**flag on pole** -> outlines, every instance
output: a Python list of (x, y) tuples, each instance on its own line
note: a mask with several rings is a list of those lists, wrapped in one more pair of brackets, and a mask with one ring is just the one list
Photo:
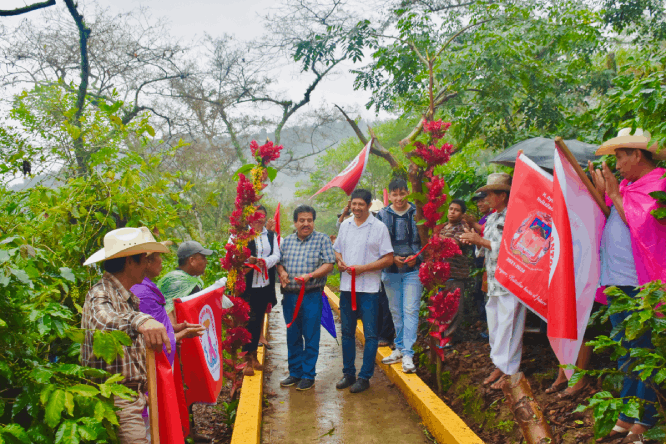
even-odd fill
[(181, 427), (181, 420), (174, 377), (171, 366), (168, 359), (163, 351), (155, 354), (158, 407), (157, 408), (159, 417), (159, 442), (162, 444), (180, 444), (184, 443), (183, 429)]
[(370, 152), (370, 148), (373, 142), (372, 138), (361, 151), (346, 168), (333, 179), (313, 195), (310, 199), (314, 198), (317, 195), (333, 187), (339, 187), (348, 195), (350, 195), (359, 182), (365, 170)]
[[(554, 154), (554, 240), (551, 269), (549, 276), (550, 300), (551, 308), (548, 313), (548, 334), (552, 348), (561, 364), (575, 364), (582, 342), (594, 301), (600, 274), (600, 260), (599, 251), (605, 219), (604, 214), (573, 165), (568, 161), (559, 145)], [(567, 377), (571, 377), (573, 370), (565, 370)], [(568, 319), (560, 319), (568, 313)]]
[(178, 324), (186, 321), (193, 324), (202, 324), (206, 329), (203, 336), (183, 339), (181, 345), (182, 374), (184, 383), (187, 388), (185, 394), (187, 405), (197, 402), (215, 404), (223, 385), (222, 371), (221, 322), (224, 292), (224, 288), (219, 288), (206, 293), (201, 292), (191, 296), (174, 300), (174, 306)]
[(277, 235), (278, 248), (279, 246), (280, 248), (281, 238), (280, 215), (280, 203), (278, 203), (274, 217), (275, 225), (275, 231)]

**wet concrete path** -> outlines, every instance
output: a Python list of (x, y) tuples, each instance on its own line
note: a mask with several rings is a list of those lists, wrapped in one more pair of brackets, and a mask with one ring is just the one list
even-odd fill
[[(270, 405), (263, 410), (262, 444), (311, 443), (334, 444), (352, 443), (365, 444), (391, 444), (406, 443), (423, 444), (431, 442), (425, 437), (419, 417), (406, 402), (398, 389), (387, 378), (381, 369), (376, 367), (374, 375), (370, 381), (370, 389), (360, 394), (352, 394), (347, 390), (336, 390), (335, 385), (342, 376), (342, 349), (322, 327), (316, 382), (314, 389), (303, 392), (290, 388), (281, 388), (278, 382), (288, 376), (286, 337), (286, 328), (280, 303), (269, 316), (269, 341), (272, 347), (267, 356), (267, 367), (264, 383), (264, 392)], [(361, 369), (362, 347), (357, 343), (356, 368)], [(341, 336), (339, 320), (336, 316), (336, 325), (339, 341)]]

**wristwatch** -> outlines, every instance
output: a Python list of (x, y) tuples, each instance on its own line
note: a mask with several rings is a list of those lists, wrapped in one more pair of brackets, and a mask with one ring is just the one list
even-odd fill
[(310, 279), (311, 279), (315, 278), (313, 277), (313, 273), (309, 273), (308, 275)]

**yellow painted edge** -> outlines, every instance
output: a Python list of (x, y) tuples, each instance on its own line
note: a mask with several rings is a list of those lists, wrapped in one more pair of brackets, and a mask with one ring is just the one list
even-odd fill
[[(459, 416), (454, 412), (415, 374), (403, 374), (401, 363), (386, 365), (381, 362), (383, 358), (388, 357), (392, 351), (389, 347), (380, 347), (377, 352), (376, 361), (379, 367), (385, 372), (388, 377), (402, 392), (408, 402), (419, 415), (428, 430), (440, 444), (483, 444), (482, 440), (469, 428)], [(339, 298), (326, 286), (325, 291), (333, 310), (339, 314)], [(357, 324), (356, 335), (359, 340), (364, 343), (363, 323), (359, 320)]]
[[(244, 376), (231, 442), (231, 444), (260, 444), (261, 440), (261, 431), (263, 400), (263, 371), (255, 370), (255, 376)], [(264, 364), (266, 347), (259, 347), (257, 353), (257, 358), (262, 365)], [(268, 314), (264, 319), (264, 335), (267, 335), (268, 319)]]

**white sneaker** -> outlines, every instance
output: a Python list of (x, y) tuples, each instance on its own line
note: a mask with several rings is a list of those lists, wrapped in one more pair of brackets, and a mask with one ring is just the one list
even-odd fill
[(396, 349), (387, 357), (383, 359), (382, 358), (382, 363), (388, 365), (398, 363), (403, 357), (403, 356), (400, 350)]
[(414, 373), (416, 372), (416, 368), (414, 364), (413, 365), (413, 360), (411, 356), (404, 356), (402, 359), (402, 369), (403, 373)]

